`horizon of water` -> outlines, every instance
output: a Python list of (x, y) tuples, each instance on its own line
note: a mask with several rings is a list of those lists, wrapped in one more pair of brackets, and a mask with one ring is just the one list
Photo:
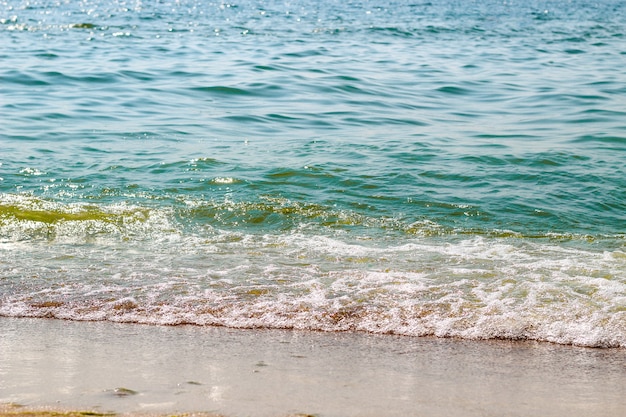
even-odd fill
[(186, 324), (365, 332), (481, 339), (527, 339), (597, 347), (626, 347), (626, 30), (626, 6), (621, 1), (388, 1), (241, 1), (229, 3), (186, 0), (145, 3), (138, 1), (8, 1), (0, 6), (0, 316), (101, 320), (172, 325)]

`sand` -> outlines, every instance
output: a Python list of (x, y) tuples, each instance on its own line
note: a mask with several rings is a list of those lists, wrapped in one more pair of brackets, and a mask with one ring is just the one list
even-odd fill
[(334, 417), (369, 416), (621, 416), (626, 415), (626, 349), (595, 349), (530, 342), (464, 340), (342, 333), (328, 333), (276, 330), (249, 330), (187, 326), (165, 327), (97, 322), (76, 322), (56, 320), (0, 318), (0, 404), (18, 404), (27, 408), (4, 407), (1, 414), (24, 412), (31, 409), (87, 410), (98, 413), (128, 413), (158, 415), (199, 412), (229, 416), (273, 417), (291, 415), (309, 415)]

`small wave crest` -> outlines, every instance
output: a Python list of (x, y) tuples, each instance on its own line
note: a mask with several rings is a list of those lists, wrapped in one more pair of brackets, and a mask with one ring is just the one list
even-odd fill
[[(123, 202), (101, 203), (62, 202), (44, 199), (25, 194), (0, 194), (0, 239), (7, 241), (36, 241), (40, 240), (73, 243), (104, 241), (122, 241), (166, 240), (173, 236), (188, 236), (200, 238), (211, 238), (221, 231), (240, 231), (246, 233), (299, 233), (303, 231), (330, 236), (347, 234), (356, 239), (370, 240), (375, 237), (386, 236), (391, 239), (480, 236), (487, 238), (507, 238), (558, 241), (591, 242), (609, 240), (612, 246), (623, 244), (625, 235), (616, 234), (611, 236), (549, 231), (543, 232), (524, 232), (494, 228), (480, 228), (470, 225), (464, 228), (453, 225), (444, 225), (427, 217), (417, 218), (400, 215), (391, 216), (319, 204), (296, 201), (282, 197), (262, 196), (255, 200), (234, 201), (227, 198), (223, 200), (185, 199), (172, 199), (169, 204), (142, 205)], [(467, 216), (477, 209), (467, 205), (438, 203), (437, 207), (453, 215)], [(228, 177), (216, 177), (210, 182), (215, 185), (229, 185), (239, 183), (239, 179)]]
[(108, 206), (75, 203), (65, 204), (22, 195), (5, 194), (0, 196), (0, 238), (7, 241), (40, 240), (67, 242), (92, 241), (99, 239), (140, 240), (176, 232), (169, 219), (168, 210), (163, 208), (156, 210), (145, 207), (120, 203)]

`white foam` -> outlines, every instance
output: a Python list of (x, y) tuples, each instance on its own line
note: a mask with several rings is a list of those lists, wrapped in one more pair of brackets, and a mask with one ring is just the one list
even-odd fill
[[(106, 238), (87, 241), (72, 231), (70, 221), (56, 229), (65, 238), (51, 242), (3, 240), (0, 249), (5, 255), (0, 263), (0, 315), (62, 318), (76, 320), (103, 320), (173, 325), (184, 324), (290, 328), (332, 331), (357, 331), (411, 335), (434, 335), (442, 337), (529, 339), (587, 346), (626, 346), (626, 257), (623, 250), (608, 250), (582, 244), (567, 246), (545, 240), (472, 236), (394, 238), (373, 240), (351, 239), (345, 234), (313, 235), (309, 233), (259, 234), (203, 229), (200, 234), (184, 234), (171, 224), (167, 211), (139, 209), (122, 205), (106, 208), (107, 213), (122, 213), (123, 227), (135, 231), (142, 241)], [(85, 207), (68, 205), (63, 210), (80, 212)], [(24, 233), (29, 233), (28, 224), (20, 224)]]

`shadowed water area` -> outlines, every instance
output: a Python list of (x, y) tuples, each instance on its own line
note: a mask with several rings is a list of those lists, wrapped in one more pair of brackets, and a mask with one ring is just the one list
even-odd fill
[(529, 339), (590, 346), (626, 347), (626, 4), (618, 0), (501, 2), (491, 1), (240, 1), (236, 2), (8, 1), (0, 4), (0, 315), (131, 322), (289, 328), (485, 338)]

